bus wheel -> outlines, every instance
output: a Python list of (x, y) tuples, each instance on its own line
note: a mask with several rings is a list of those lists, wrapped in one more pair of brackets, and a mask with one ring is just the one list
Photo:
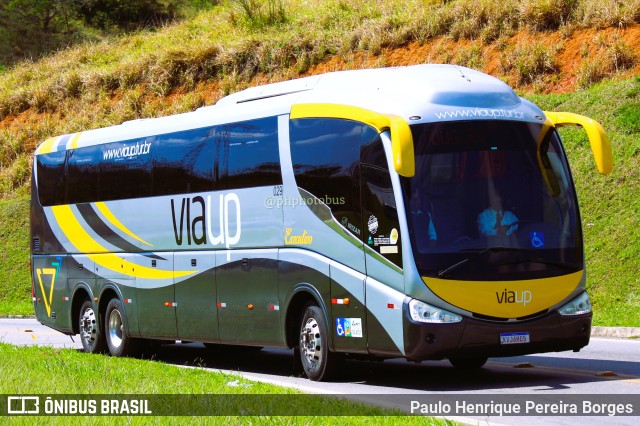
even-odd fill
[(457, 358), (449, 358), (450, 362), (455, 368), (465, 370), (478, 369), (482, 367), (487, 362), (488, 358), (486, 357)]
[(309, 379), (316, 381), (325, 380), (329, 378), (335, 369), (336, 359), (336, 355), (329, 350), (328, 343), (328, 334), (325, 319), (321, 309), (315, 303), (311, 303), (306, 306), (301, 320), (299, 348), (302, 365), (305, 372)]
[(78, 321), (78, 327), (81, 341), (84, 351), (88, 353), (100, 353), (105, 351), (106, 347), (105, 339), (100, 329), (97, 315), (93, 308), (93, 303), (89, 300), (85, 300), (81, 306)]
[(119, 299), (115, 298), (108, 303), (106, 311), (105, 320), (106, 341), (109, 351), (113, 356), (125, 356), (133, 354), (136, 341), (132, 338), (128, 336), (126, 332), (127, 328), (126, 317), (122, 303)]

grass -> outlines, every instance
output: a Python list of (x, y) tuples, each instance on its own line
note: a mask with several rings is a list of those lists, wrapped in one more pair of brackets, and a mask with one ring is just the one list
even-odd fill
[(0, 270), (0, 315), (34, 315), (31, 299), (31, 292), (29, 260), (29, 199), (23, 197), (10, 200), (0, 201), (0, 250), (0, 259), (2, 259), (2, 266)]
[[(272, 404), (286, 404), (288, 406), (274, 405), (273, 410), (303, 411), (309, 413), (327, 413), (327, 406), (334, 415), (356, 413), (357, 417), (324, 417), (306, 416), (284, 417), (256, 416), (252, 417), (218, 417), (200, 418), (199, 422), (218, 424), (243, 424), (248, 423), (305, 425), (314, 423), (331, 424), (368, 424), (373, 420), (376, 424), (443, 425), (454, 424), (448, 421), (424, 417), (408, 417), (399, 412), (324, 396), (310, 397), (296, 397), (303, 394), (295, 390), (247, 380), (239, 376), (198, 369), (187, 369), (152, 361), (81, 353), (75, 350), (36, 346), (21, 347), (0, 343), (0, 360), (3, 366), (3, 381), (0, 387), (0, 393), (4, 395), (28, 394), (51, 395), (146, 395), (201, 395), (212, 394), (237, 396), (236, 403), (249, 412), (264, 412), (265, 406), (252, 406), (253, 402), (266, 402)], [(125, 417), (117, 419), (136, 424), (183, 424), (187, 421), (199, 420), (195, 417), (168, 416), (164, 417)], [(168, 407), (162, 407), (164, 412), (185, 412), (185, 407), (178, 404), (188, 404), (190, 400), (167, 398)], [(114, 417), (82, 417), (82, 423), (113, 424)], [(77, 419), (72, 417), (47, 417), (47, 423), (66, 424)], [(14, 417), (8, 419), (15, 424), (33, 424), (33, 417)], [(290, 395), (289, 399), (278, 395)]]

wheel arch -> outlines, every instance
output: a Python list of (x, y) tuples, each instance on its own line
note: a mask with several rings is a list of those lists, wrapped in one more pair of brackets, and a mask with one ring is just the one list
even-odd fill
[[(299, 332), (298, 327), (304, 308), (308, 303), (313, 302), (317, 304), (324, 314), (327, 330), (331, 330), (329, 322), (330, 315), (319, 291), (312, 285), (308, 283), (299, 283), (291, 293), (287, 305), (285, 316), (285, 335), (287, 347), (292, 348), (297, 346), (299, 337), (298, 334)], [(330, 338), (330, 349), (333, 349), (333, 339)], [(332, 333), (328, 333), (330, 337)]]

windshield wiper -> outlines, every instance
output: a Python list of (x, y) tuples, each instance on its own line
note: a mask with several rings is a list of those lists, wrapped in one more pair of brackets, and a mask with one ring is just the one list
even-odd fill
[(515, 252), (522, 251), (527, 251), (519, 248), (497, 247), (488, 247), (477, 252), (478, 249), (470, 249), (460, 250), (463, 252), (474, 251), (475, 253), (471, 256), (456, 263), (438, 272), (438, 277), (443, 278), (447, 276), (452, 272), (457, 269), (463, 266), (469, 262), (477, 259), (484, 254), (488, 252), (498, 252), (511, 251)]

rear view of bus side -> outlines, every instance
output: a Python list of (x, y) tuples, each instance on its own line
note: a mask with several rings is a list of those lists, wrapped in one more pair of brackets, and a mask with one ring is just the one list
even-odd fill
[(544, 112), (519, 96), (499, 80), (470, 69), (446, 65), (423, 65), (410, 67), (339, 72), (252, 88), (223, 98), (215, 105), (181, 115), (127, 122), (121, 125), (51, 138), (40, 145), (34, 157), (31, 216), (33, 299), (38, 321), (66, 334), (80, 334), (84, 350), (122, 356), (138, 353), (146, 341), (199, 341), (209, 344), (294, 348), (310, 380), (329, 379), (345, 355), (379, 358), (448, 359), (458, 368), (481, 367), (489, 357), (579, 349), (589, 343), (592, 310), (587, 292), (581, 225), (574, 185), (556, 127), (577, 124), (586, 129), (600, 173), (610, 173), (613, 164), (608, 140), (599, 123), (573, 113)]

